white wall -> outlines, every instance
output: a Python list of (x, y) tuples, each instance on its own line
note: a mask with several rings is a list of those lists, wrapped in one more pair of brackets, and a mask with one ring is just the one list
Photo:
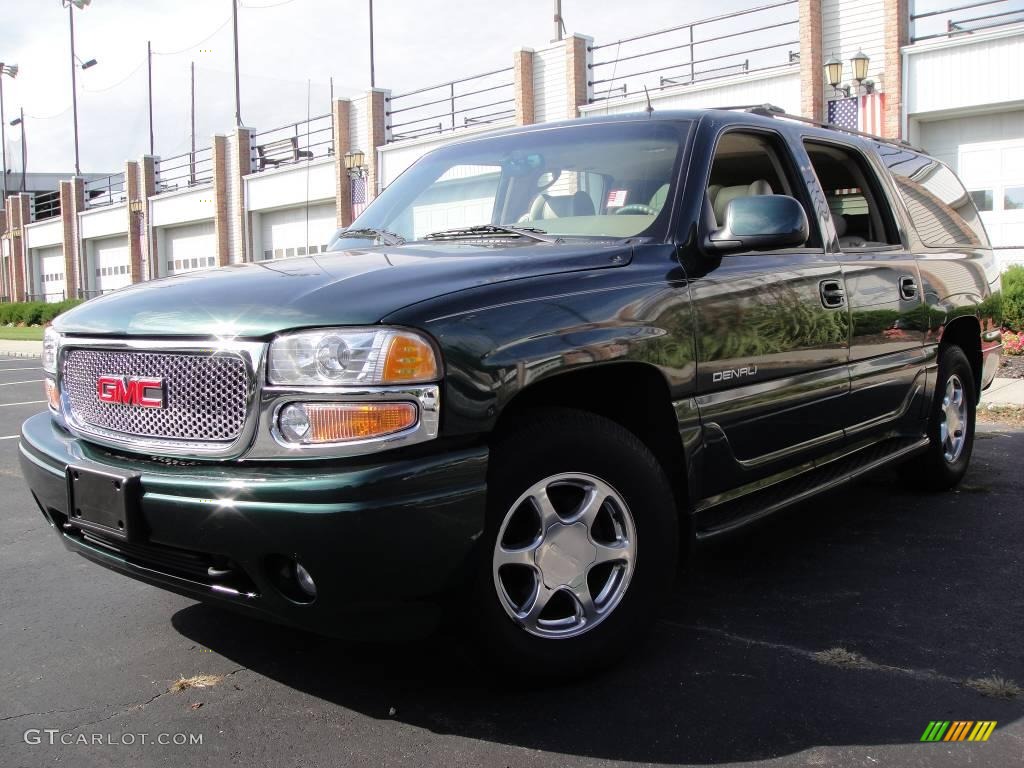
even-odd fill
[(124, 204), (120, 204), (87, 210), (79, 214), (79, 235), (82, 240), (104, 237), (116, 234), (127, 233), (128, 229), (128, 213)]
[(30, 223), (25, 226), (26, 246), (30, 248), (40, 248), (63, 243), (63, 223), (61, 217), (56, 217), (40, 222)]
[(547, 122), (569, 118), (567, 107), (568, 96), (566, 43), (561, 42), (551, 46), (535, 50), (533, 63), (534, 75), (535, 122)]
[[(843, 83), (849, 84), (853, 82), (853, 73), (849, 60), (861, 50), (870, 58), (867, 78), (875, 81), (878, 90), (885, 90), (886, 82), (896, 83), (900, 72), (885, 73), (885, 57), (884, 0), (822, 0), (822, 43), (823, 62), (834, 56), (843, 62)], [(823, 81), (823, 88), (827, 99), (834, 98), (832, 89)]]
[(927, 113), (949, 113), (991, 105), (1024, 104), (1024, 24), (985, 33), (980, 32), (947, 40), (928, 41), (903, 48), (903, 53), (907, 75), (904, 100), (906, 114), (912, 117)]
[[(651, 104), (656, 109), (697, 109), (737, 105), (770, 103), (783, 108), (788, 112), (799, 114), (800, 106), (800, 84), (799, 65), (791, 65), (754, 75), (739, 75), (710, 82), (679, 86), (659, 90), (650, 94)], [(583, 115), (597, 115), (642, 112), (646, 105), (646, 97), (642, 94), (631, 94), (628, 98), (615, 98), (583, 106), (580, 110)]]
[(350, 110), (350, 145), (353, 150), (360, 150), (368, 155), (369, 149), (369, 123), (367, 97), (352, 99)]
[(382, 188), (390, 184), (404, 171), (422, 156), (432, 150), (453, 142), (466, 139), (473, 136), (488, 133), (514, 124), (514, 119), (484, 126), (435, 135), (392, 143), (378, 149), (378, 158)]
[(335, 177), (335, 165), (333, 156), (312, 161), (290, 165), (249, 175), (244, 180), (246, 187), (246, 198), (248, 210), (255, 211), (277, 208), (289, 205), (304, 204), (308, 200), (317, 201), (334, 199), (336, 182)]
[(215, 211), (212, 184), (185, 190), (165, 193), (149, 198), (151, 226), (162, 227), (202, 220), (213, 220)]

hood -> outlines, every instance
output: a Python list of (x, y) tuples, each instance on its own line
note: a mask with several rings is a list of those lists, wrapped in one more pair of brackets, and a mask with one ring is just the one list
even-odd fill
[(476, 243), (419, 243), (398, 247), (382, 247), (326, 253), (315, 256), (232, 266), (146, 282), (90, 300), (57, 318), (54, 326), (59, 332), (84, 335), (151, 336), (225, 336), (262, 338), (287, 329), (333, 325), (369, 325), (402, 308), (435, 297), (486, 284), (572, 271), (622, 267), (630, 261), (631, 247), (622, 243), (593, 242), (537, 243), (496, 248)]

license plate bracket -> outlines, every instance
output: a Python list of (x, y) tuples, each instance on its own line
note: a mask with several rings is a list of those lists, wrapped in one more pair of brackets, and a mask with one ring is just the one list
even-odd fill
[(130, 541), (139, 535), (139, 502), (141, 495), (140, 475), (103, 466), (71, 465), (66, 469), (69, 523), (74, 526), (123, 541)]

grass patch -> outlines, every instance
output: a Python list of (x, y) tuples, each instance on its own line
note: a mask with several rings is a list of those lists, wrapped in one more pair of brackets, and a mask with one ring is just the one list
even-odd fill
[(1011, 405), (990, 405), (987, 407), (979, 407), (976, 412), (977, 422), (1011, 424), (1019, 426), (1024, 425), (1024, 408)]
[(991, 676), (982, 678), (972, 678), (964, 681), (965, 687), (972, 689), (985, 696), (994, 698), (1011, 699), (1019, 697), (1024, 691), (1013, 681), (997, 676)]
[(42, 327), (10, 327), (0, 326), (0, 339), (7, 340), (21, 340), (42, 341), (45, 329)]
[(169, 687), (170, 692), (177, 693), (191, 689), (199, 689), (210, 688), (218, 684), (223, 681), (224, 677), (220, 675), (215, 675), (201, 674), (186, 678), (181, 677)]

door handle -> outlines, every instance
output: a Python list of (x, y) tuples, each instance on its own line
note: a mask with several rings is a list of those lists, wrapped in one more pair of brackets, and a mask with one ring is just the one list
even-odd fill
[(916, 280), (910, 276), (901, 276), (899, 283), (899, 289), (901, 298), (905, 300), (912, 300), (916, 298), (917, 294), (917, 287)]
[(826, 308), (837, 308), (842, 307), (845, 303), (845, 291), (840, 281), (832, 279), (828, 280), (824, 280), (819, 283), (819, 289), (822, 305)]

